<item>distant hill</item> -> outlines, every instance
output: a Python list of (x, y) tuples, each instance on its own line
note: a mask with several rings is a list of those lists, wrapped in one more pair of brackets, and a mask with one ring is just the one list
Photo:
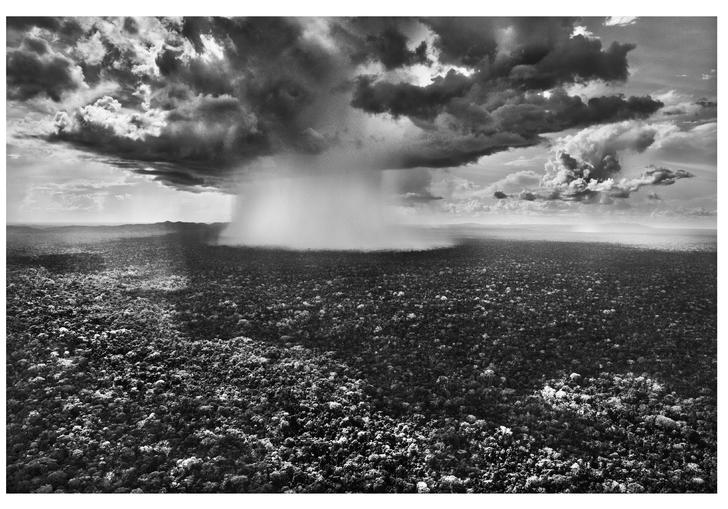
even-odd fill
[(12, 240), (15, 245), (32, 245), (41, 240), (52, 238), (54, 242), (61, 242), (65, 244), (72, 244), (82, 242), (95, 242), (101, 240), (111, 240), (123, 238), (142, 237), (154, 237), (168, 235), (176, 235), (206, 241), (211, 241), (217, 238), (227, 223), (200, 223), (172, 222), (168, 221), (159, 223), (143, 224), (99, 225), (6, 225), (6, 232), (8, 241)]
[(18, 233), (37, 233), (42, 231), (71, 232), (77, 232), (93, 230), (99, 231), (123, 233), (123, 232), (136, 233), (153, 233), (157, 234), (167, 232), (174, 232), (198, 230), (217, 230), (221, 229), (227, 225), (227, 223), (207, 223), (179, 222), (165, 221), (165, 222), (134, 224), (106, 225), (100, 224), (63, 225), (43, 224), (27, 224), (7, 225), (5, 229)]

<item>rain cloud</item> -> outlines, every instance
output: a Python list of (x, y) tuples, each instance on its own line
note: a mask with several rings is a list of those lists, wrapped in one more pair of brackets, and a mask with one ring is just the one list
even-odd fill
[[(236, 174), (262, 158), (279, 156), (313, 158), (328, 152), (352, 153), (358, 147), (370, 155), (363, 167), (385, 169), (459, 166), (500, 151), (544, 143), (543, 133), (651, 116), (664, 104), (654, 97), (611, 95), (585, 99), (567, 94), (567, 86), (588, 81), (623, 82), (629, 78), (628, 54), (635, 48), (630, 42), (603, 45), (599, 39), (573, 33), (578, 20), (567, 18), (447, 18), (443, 19), (313, 18), (8, 18), (7, 76), (9, 101), (24, 101), (27, 109), (50, 99), (56, 111), (51, 129), (35, 135), (50, 141), (66, 143), (135, 171), (153, 174), (166, 184), (232, 189)], [(406, 123), (406, 137), (373, 143), (357, 127), (373, 118)], [(409, 78), (420, 68), (443, 70), (423, 84)]]

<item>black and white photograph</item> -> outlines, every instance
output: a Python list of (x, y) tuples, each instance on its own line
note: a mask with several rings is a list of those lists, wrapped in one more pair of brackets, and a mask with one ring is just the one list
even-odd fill
[(299, 15), (301, 8), (250, 17), (245, 4), (230, 7), (236, 15), (219, 15), (211, 3), (206, 16), (124, 16), (64, 15), (60, 4), (30, 16), (6, 15), (5, 300), (5, 494), (627, 494), (612, 504), (643, 494), (718, 493), (718, 15), (584, 16), (535, 16), (513, 4), (510, 16), (490, 15), (485, 5), (467, 14), (424, 15), (414, 2), (401, 14)]

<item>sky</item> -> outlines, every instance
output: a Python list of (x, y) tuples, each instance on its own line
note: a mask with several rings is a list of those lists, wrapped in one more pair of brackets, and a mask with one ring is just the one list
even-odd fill
[[(715, 222), (717, 199), (717, 38), (714, 18), (81, 18), (8, 18), (6, 44), (6, 202), (8, 223), (130, 223), (164, 221), (228, 221), (254, 190), (270, 193), (283, 183), (299, 189), (294, 201), (340, 204), (342, 194), (368, 212), (371, 195), (360, 190), (377, 188), (379, 198), (411, 220), (425, 222), (579, 220), (586, 217), (609, 221)], [(352, 185), (330, 184), (344, 174)], [(324, 206), (316, 214), (330, 215)]]

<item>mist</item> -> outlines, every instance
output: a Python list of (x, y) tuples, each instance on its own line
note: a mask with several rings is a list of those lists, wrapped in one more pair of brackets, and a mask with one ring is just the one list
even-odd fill
[(404, 223), (404, 219), (397, 210), (397, 201), (393, 201), (379, 171), (322, 171), (302, 176), (280, 176), (253, 180), (242, 184), (235, 203), (230, 224), (220, 235), (219, 244), (306, 250), (380, 251), (392, 250), (413, 251), (452, 246), (452, 240), (432, 230)]

